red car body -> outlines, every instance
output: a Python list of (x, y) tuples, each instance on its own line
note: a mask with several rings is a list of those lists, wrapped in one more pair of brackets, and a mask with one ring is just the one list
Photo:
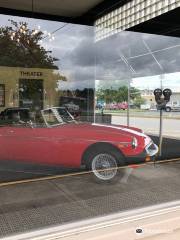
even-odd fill
[[(140, 129), (132, 128), (128, 128), (124, 126), (94, 124), (86, 123), (69, 123), (51, 127), (33, 127), (35, 128), (16, 126), (4, 126), (0, 127), (0, 160), (7, 160), (27, 162), (42, 164), (59, 165), (69, 167), (81, 167), (83, 155), (88, 148), (94, 144), (101, 143), (105, 143), (113, 146), (121, 152), (127, 161), (128, 164), (133, 162), (127, 160), (137, 156), (138, 162), (140, 158), (144, 162), (146, 155), (153, 156), (157, 153), (157, 148), (156, 146), (149, 137), (142, 133)], [(132, 146), (133, 140), (136, 140), (136, 146)]]

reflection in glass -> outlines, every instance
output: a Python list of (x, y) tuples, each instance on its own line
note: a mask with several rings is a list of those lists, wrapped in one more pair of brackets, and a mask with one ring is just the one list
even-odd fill
[[(0, 157), (0, 185), (1, 197), (2, 210), (0, 217), (5, 220), (4, 229), (11, 225), (10, 231), (23, 231), (32, 227), (32, 229), (50, 225), (75, 221), (83, 219), (150, 205), (172, 200), (179, 199), (178, 191), (173, 186), (179, 186), (179, 177), (178, 164), (164, 167), (160, 165), (155, 169), (152, 161), (156, 156), (158, 150), (159, 116), (153, 92), (155, 88), (172, 88), (173, 94), (163, 114), (163, 134), (167, 137), (164, 142), (163, 153), (163, 159), (179, 156), (178, 150), (180, 133), (179, 115), (180, 93), (180, 74), (179, 69), (180, 43), (178, 38), (131, 32), (121, 32), (112, 34), (98, 41), (94, 41), (94, 28), (66, 23), (11, 17), (9, 22), (7, 16), (1, 16), (0, 45)], [(21, 185), (5, 186), (1, 183), (14, 180), (20, 180)], [(21, 221), (13, 222), (12, 213), (16, 212)], [(144, 163), (142, 168), (137, 168), (137, 163)], [(32, 178), (39, 178), (32, 183)], [(145, 160), (150, 164), (144, 164)], [(24, 182), (27, 177), (28, 181)]]

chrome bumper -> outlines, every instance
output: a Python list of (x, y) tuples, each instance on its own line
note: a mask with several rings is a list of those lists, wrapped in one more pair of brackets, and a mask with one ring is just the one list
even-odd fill
[(157, 154), (159, 149), (157, 145), (152, 142), (150, 142), (145, 148), (147, 155), (151, 157), (152, 156), (156, 155)]

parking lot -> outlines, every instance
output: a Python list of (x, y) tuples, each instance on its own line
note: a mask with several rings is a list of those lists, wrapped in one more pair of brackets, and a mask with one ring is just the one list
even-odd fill
[(37, 180), (34, 182), (14, 182), (13, 185), (0, 185), (0, 237), (17, 233), (40, 229), (45, 227), (68, 223), (76, 221), (128, 210), (176, 200), (180, 200), (180, 166), (179, 162), (173, 162), (164, 164), (148, 165), (137, 168), (127, 168), (123, 173), (116, 183), (110, 184), (100, 184), (93, 181), (91, 174), (85, 174), (76, 172), (76, 176), (67, 175), (62, 177), (61, 174), (53, 179), (47, 178), (41, 181)]

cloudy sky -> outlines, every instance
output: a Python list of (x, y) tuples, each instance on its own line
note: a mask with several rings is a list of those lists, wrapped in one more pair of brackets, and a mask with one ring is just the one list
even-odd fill
[(30, 29), (36, 29), (40, 26), (41, 31), (51, 33), (55, 31), (60, 28), (62, 28), (53, 35), (55, 39), (51, 42), (47, 36), (41, 43), (45, 49), (52, 52), (52, 56), (60, 59), (56, 63), (58, 66), (61, 73), (66, 76), (68, 80), (67, 83), (61, 83), (61, 88), (68, 88), (72, 89), (88, 87), (94, 87), (94, 53), (93, 48), (94, 39), (93, 41), (94, 32), (93, 27), (78, 25), (70, 24), (66, 24), (62, 22), (58, 22), (41, 20), (27, 18), (17, 17), (12, 16), (0, 15), (0, 20), (1, 26), (5, 26), (10, 25), (8, 18), (18, 22), (20, 21), (27, 22)]
[(160, 86), (160, 80), (162, 78), (163, 86), (172, 88), (180, 91), (180, 39), (171, 37), (129, 32), (122, 32), (98, 42), (94, 43), (94, 31), (93, 27), (79, 25), (67, 24), (64, 27), (64, 23), (58, 22), (40, 20), (0, 15), (1, 26), (9, 25), (8, 19), (12, 19), (16, 21), (24, 21), (28, 23), (30, 28), (37, 29), (39, 25), (42, 31), (52, 32), (63, 26), (63, 28), (53, 34), (55, 38), (51, 43), (48, 38), (45, 38), (42, 43), (46, 50), (51, 50), (53, 56), (60, 60), (56, 63), (59, 67), (61, 74), (65, 75), (68, 79), (67, 83), (61, 83), (61, 88), (66, 89), (72, 89), (88, 87), (94, 87), (94, 80), (96, 80), (96, 87), (107, 88), (117, 88), (128, 83), (126, 81), (130, 81), (132, 85), (142, 89), (144, 88), (153, 89)]

